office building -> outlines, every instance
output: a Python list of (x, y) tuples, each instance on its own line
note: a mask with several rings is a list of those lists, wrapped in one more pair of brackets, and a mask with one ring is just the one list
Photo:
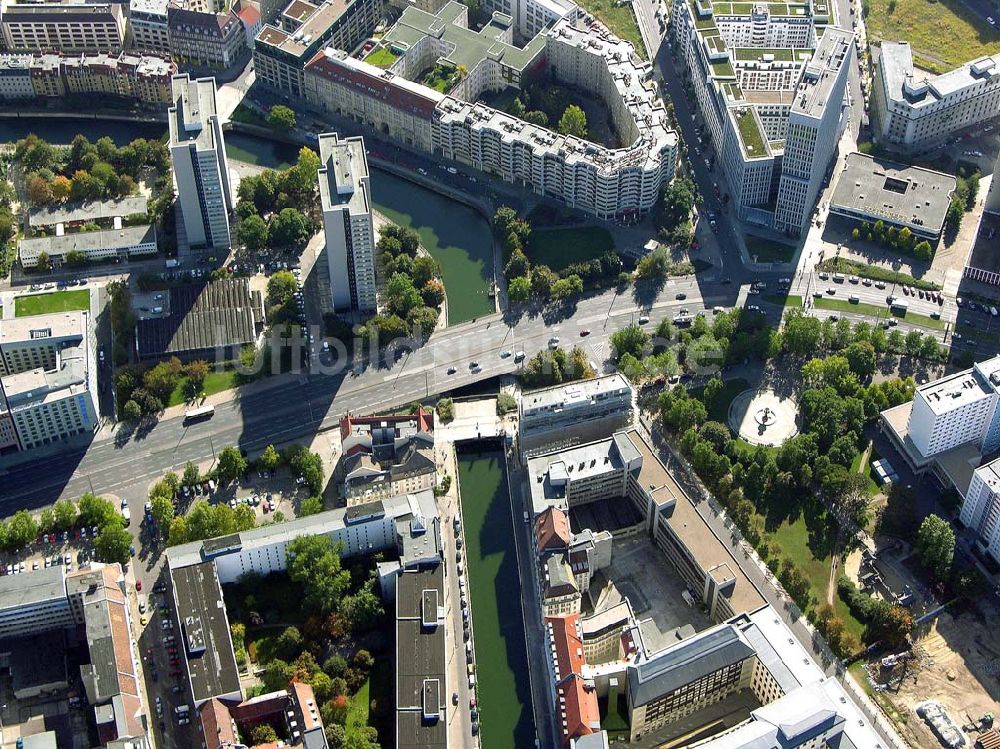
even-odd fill
[(854, 61), (855, 38), (853, 33), (832, 27), (827, 27), (794, 92), (787, 124), (775, 212), (774, 229), (797, 237), (808, 228), (815, 204), (837, 150), (837, 146), (847, 122), (844, 112), (849, 73)]
[(167, 6), (167, 18), (170, 49), (174, 58), (184, 60), (190, 64), (218, 69), (226, 69), (236, 64), (247, 50), (247, 43), (243, 23), (234, 10), (221, 13), (205, 12), (172, 3)]
[(395, 701), (396, 746), (426, 749), (447, 749), (449, 732), (447, 712), (451, 691), (448, 684), (446, 658), (446, 603), (444, 585), (444, 565), (435, 564), (427, 567), (403, 570), (398, 576), (395, 588), (396, 697)]
[(320, 167), (318, 175), (325, 239), (324, 252), (329, 272), (333, 309), (341, 311), (374, 312), (376, 308), (376, 259), (369, 176), (363, 138), (359, 137), (340, 139), (336, 133), (327, 133), (319, 136)]
[(169, 56), (171, 52), (168, 25), (168, 9), (169, 0), (132, 0), (129, 4), (129, 29), (132, 49), (141, 52), (160, 54)]
[(113, 3), (42, 2), (29, 4), (5, 3), (0, 18), (0, 24), (6, 49), (13, 52), (72, 54), (101, 53), (118, 53), (123, 51), (126, 31), (126, 18), (123, 4)]
[(522, 451), (527, 453), (552, 444), (569, 445), (605, 436), (632, 423), (635, 404), (635, 391), (624, 375), (616, 374), (525, 392), (520, 401), (519, 436)]
[[(93, 432), (97, 426), (97, 372), (89, 325), (90, 313), (76, 312), (36, 316), (3, 321), (0, 336), (4, 375), (0, 379), (0, 448), (26, 450), (73, 436)], [(10, 440), (16, 434), (16, 445)]]
[(45, 569), (0, 577), (0, 638), (18, 637), (54, 631), (74, 626), (76, 622), (67, 597), (65, 573), (61, 564)]
[(177, 74), (172, 79), (172, 105), (168, 111), (169, 141), (177, 199), (177, 220), (178, 244), (182, 251), (188, 249), (216, 250), (227, 253), (232, 243), (228, 218), (233, 205), (228, 164), (221, 123), (216, 106), (216, 86), (214, 77), (191, 80), (187, 74)]
[(889, 147), (905, 151), (921, 151), (951, 138), (960, 131), (1000, 116), (1000, 54), (979, 58), (941, 75), (934, 76), (915, 70), (910, 43), (883, 41), (876, 61), (871, 101), (872, 128), (878, 141)]
[(819, 190), (825, 179), (846, 121), (843, 115), (848, 74), (854, 52), (854, 39), (851, 33), (830, 26), (827, 5), (713, 3), (709, 0), (674, 0), (671, 22), (675, 46), (690, 73), (696, 99), (725, 179), (724, 187), (741, 221), (797, 235), (806, 228)]
[(343, 476), (343, 494), (348, 507), (434, 488), (437, 474), (434, 456), (434, 413), (419, 407), (415, 414), (361, 417), (346, 415), (340, 423), (341, 457), (335, 473)]
[(31, 63), (31, 55), (0, 55), (0, 100), (8, 101), (12, 100), (31, 99), (36, 95), (32, 84), (30, 67)]
[(135, 225), (103, 230), (73, 233), (64, 233), (57, 229), (55, 236), (43, 236), (18, 240), (18, 258), (23, 268), (34, 268), (43, 254), (47, 257), (54, 269), (61, 268), (70, 252), (82, 255), (89, 262), (127, 261), (132, 258), (155, 255), (157, 251), (156, 231), (154, 225)]
[(959, 516), (963, 525), (973, 531), (977, 537), (977, 543), (981, 551), (991, 556), (995, 561), (1000, 562), (1000, 460), (995, 460), (974, 470), (968, 490), (965, 493)]
[(148, 199), (142, 194), (115, 199), (77, 201), (33, 207), (28, 212), (29, 225), (33, 229), (45, 228), (47, 234), (50, 227), (56, 227), (61, 224), (66, 228), (73, 228), (77, 229), (90, 222), (111, 225), (117, 217), (123, 222), (127, 219), (147, 215)]
[(350, 51), (369, 35), (382, 18), (383, 0), (324, 0), (316, 4), (303, 0), (293, 0), (277, 19), (267, 18), (264, 26), (256, 36), (253, 49), (257, 82), (284, 93), (299, 97), (304, 96), (304, 70), (307, 63), (326, 47)]
[(908, 166), (860, 153), (852, 153), (847, 156), (844, 168), (838, 178), (830, 206), (830, 212), (857, 222), (879, 222), (901, 229), (905, 227), (917, 237), (935, 242), (940, 238), (948, 208), (956, 186), (956, 177), (920, 167)]

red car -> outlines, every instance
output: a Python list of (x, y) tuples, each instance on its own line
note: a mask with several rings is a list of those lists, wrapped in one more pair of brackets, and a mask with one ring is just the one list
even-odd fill
[(136, 581), (135, 587), (137, 592), (142, 590), (142, 584), (141, 579), (140, 581)]

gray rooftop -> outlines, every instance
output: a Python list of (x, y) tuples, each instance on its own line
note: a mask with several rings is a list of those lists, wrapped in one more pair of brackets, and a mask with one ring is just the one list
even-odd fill
[(730, 624), (721, 624), (651, 655), (637, 665), (629, 666), (627, 672), (629, 700), (632, 706), (644, 705), (728, 666), (740, 663), (754, 655), (754, 650), (737, 629)]
[(155, 227), (151, 225), (137, 225), (135, 226), (125, 226), (120, 229), (108, 229), (104, 230), (67, 233), (60, 236), (50, 236), (21, 239), (18, 243), (20, 252), (30, 249), (33, 254), (44, 252), (51, 256), (62, 256), (72, 251), (85, 252), (90, 250), (113, 249), (118, 250), (142, 244), (156, 243)]
[(30, 209), (29, 222), (31, 227), (48, 226), (57, 224), (120, 217), (125, 217), (147, 213), (148, 198), (144, 194), (116, 199), (72, 202), (61, 205), (52, 205)]
[(65, 576), (62, 565), (14, 575), (0, 576), (0, 609), (11, 609), (66, 597)]
[(352, 215), (362, 215), (370, 212), (368, 183), (369, 175), (363, 138), (359, 136), (350, 138), (340, 139), (337, 133), (324, 133), (319, 136), (319, 151), (322, 165), (318, 171), (318, 180), (322, 206), (325, 211), (338, 206), (346, 206)]
[(618, 373), (605, 376), (526, 392), (522, 396), (522, 411), (527, 412), (542, 409), (570, 408), (576, 406), (584, 407), (596, 398), (613, 394), (625, 395), (632, 392), (632, 387), (626, 378)]
[(959, 94), (968, 88), (986, 81), (1000, 73), (1000, 53), (975, 59), (941, 75), (934, 76), (915, 71), (913, 63), (911, 47), (908, 42), (897, 42), (883, 41), (878, 58), (887, 97), (915, 109), (933, 106), (943, 98)]
[(79, 310), (61, 312), (6, 319), (0, 319), (0, 346), (18, 343), (54, 339), (62, 340), (77, 338), (82, 339), (86, 333), (86, 313)]
[(180, 623), (180, 631), (175, 631), (179, 648), (184, 650), (194, 699), (198, 703), (217, 696), (231, 695), (240, 691), (240, 682), (222, 593), (213, 562), (205, 562), (171, 571), (177, 618)]
[(429, 569), (409, 570), (400, 574), (396, 583), (396, 714), (398, 746), (414, 749), (443, 748), (447, 746), (447, 705), (451, 694), (447, 681), (445, 651), (445, 603), (443, 566), (439, 564)]
[(908, 226), (919, 232), (932, 231), (935, 235), (941, 232), (949, 204), (956, 186), (956, 177), (920, 167), (908, 166), (856, 152), (848, 155), (844, 169), (838, 180), (831, 203), (831, 210), (860, 213), (895, 224)]
[(186, 143), (196, 145), (198, 150), (215, 149), (214, 132), (209, 121), (217, 115), (215, 92), (216, 83), (214, 78), (200, 78), (192, 81), (186, 72), (172, 76), (172, 105), (168, 110), (168, 119), (170, 138), (169, 144), (172, 148)]
[(841, 102), (828, 102), (832, 92), (836, 90), (837, 79), (843, 70), (850, 62), (854, 41), (854, 33), (836, 27), (828, 26), (821, 37), (811, 60), (805, 66), (791, 110), (815, 118), (820, 118), (828, 105), (840, 108)]

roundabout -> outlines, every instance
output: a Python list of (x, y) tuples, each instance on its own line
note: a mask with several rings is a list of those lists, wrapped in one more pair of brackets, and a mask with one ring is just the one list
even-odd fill
[(757, 388), (744, 391), (735, 397), (730, 405), (728, 413), (728, 425), (734, 434), (754, 446), (778, 447), (798, 433), (798, 403), (793, 397), (783, 397), (770, 388)]

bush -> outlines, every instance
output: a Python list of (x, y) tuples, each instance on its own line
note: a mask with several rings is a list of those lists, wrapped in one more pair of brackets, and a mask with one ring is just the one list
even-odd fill
[(496, 408), (498, 416), (500, 416), (517, 411), (518, 408), (516, 399), (510, 394), (506, 392), (502, 392), (498, 395)]
[(446, 424), (454, 420), (455, 416), (453, 399), (449, 398), (441, 398), (436, 405), (436, 410), (438, 417)]

